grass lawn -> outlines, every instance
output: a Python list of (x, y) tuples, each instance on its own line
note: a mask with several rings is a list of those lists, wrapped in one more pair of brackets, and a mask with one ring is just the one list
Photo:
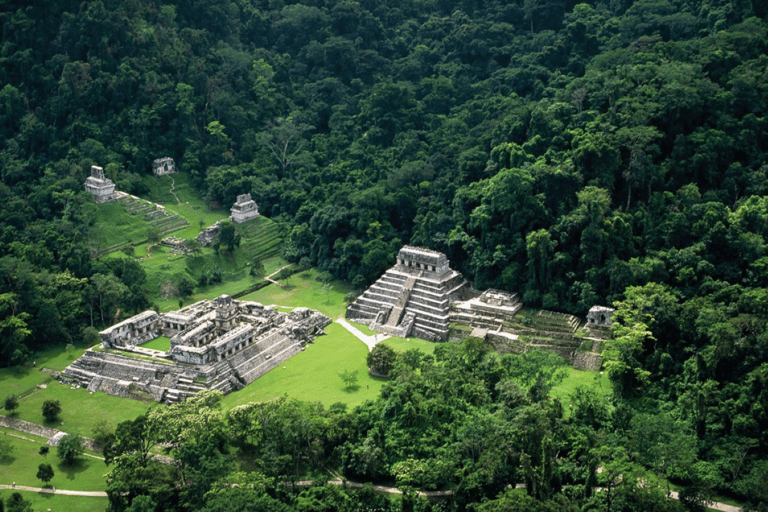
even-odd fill
[[(328, 406), (338, 402), (345, 403), (351, 408), (367, 400), (376, 398), (383, 384), (387, 380), (370, 376), (367, 370), (366, 359), (368, 351), (367, 346), (338, 324), (334, 323), (326, 328), (327, 335), (319, 337), (303, 351), (241, 390), (227, 395), (223, 400), (223, 408), (228, 409), (248, 402), (268, 400), (285, 395), (289, 397), (305, 401), (318, 401)], [(345, 371), (357, 371), (358, 380), (356, 389), (344, 389), (344, 383), (338, 374)]]
[(166, 351), (170, 350), (170, 338), (163, 336), (161, 336), (148, 342), (141, 344), (140, 347), (148, 349), (160, 350), (161, 351)]
[(606, 372), (601, 373), (592, 371), (578, 370), (569, 367), (567, 376), (563, 381), (551, 390), (550, 395), (554, 397), (559, 398), (563, 406), (564, 415), (567, 419), (570, 413), (570, 409), (571, 401), (570, 397), (575, 391), (578, 386), (585, 386), (596, 389), (599, 393), (605, 396), (610, 396), (612, 392), (612, 386)]
[[(150, 408), (156, 406), (156, 402), (148, 403), (108, 395), (102, 392), (90, 393), (85, 389), (81, 388), (72, 389), (71, 386), (61, 384), (56, 381), (50, 381), (45, 389), (40, 389), (20, 399), (16, 417), (20, 419), (62, 430), (69, 433), (76, 433), (86, 437), (91, 437), (94, 425), (102, 420), (106, 420), (113, 428), (122, 421), (131, 420), (144, 413)], [(47, 400), (60, 400), (62, 411), (58, 422), (46, 423), (42, 415), (42, 403)]]
[(345, 296), (353, 290), (350, 284), (336, 280), (330, 282), (326, 289), (323, 284), (315, 279), (321, 274), (315, 268), (294, 275), (280, 283), (285, 285), (281, 287), (271, 285), (243, 297), (242, 300), (255, 301), (267, 305), (272, 304), (291, 307), (307, 307), (320, 311), (335, 320), (343, 315), (345, 306), (344, 301)]
[(40, 368), (46, 368), (58, 371), (62, 371), (75, 360), (82, 355), (86, 348), (82, 342), (69, 353), (65, 349), (65, 345), (53, 346), (33, 356), (33, 364), (0, 369), (0, 401), (12, 394), (19, 395), (53, 379), (50, 374), (42, 372)]
[[(13, 448), (11, 454), (0, 461), (0, 482), (7, 484), (14, 482), (18, 485), (34, 487), (43, 487), (43, 483), (36, 476), (38, 465), (45, 462), (50, 463), (54, 471), (54, 476), (49, 484), (62, 489), (86, 491), (102, 491), (106, 489), (106, 482), (103, 475), (107, 472), (107, 468), (103, 461), (82, 455), (70, 466), (60, 461), (56, 455), (56, 448), (52, 448), (46, 457), (39, 455), (39, 450), (42, 443), (29, 441), (10, 436), (2, 433), (4, 440), (10, 443)], [(34, 437), (24, 434), (19, 434), (25, 437)]]
[[(95, 497), (69, 496), (58, 494), (41, 493), (22, 491), (18, 491), (23, 495), (24, 499), (30, 502), (34, 512), (55, 511), (82, 512), (104, 512), (108, 505), (108, 499), (105, 497), (101, 498)], [(0, 498), (7, 499), (14, 491), (6, 490), (0, 492)]]

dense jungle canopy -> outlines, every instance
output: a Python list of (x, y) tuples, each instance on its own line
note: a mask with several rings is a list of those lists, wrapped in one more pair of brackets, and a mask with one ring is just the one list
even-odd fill
[[(47, 344), (82, 338), (104, 307), (127, 314), (150, 306), (142, 269), (132, 260), (95, 260), (87, 242), (97, 214), (82, 186), (91, 165), (101, 165), (120, 190), (141, 194), (154, 157), (172, 156), (209, 204), (230, 205), (240, 193), (250, 192), (264, 215), (282, 223), (288, 237), (282, 254), (290, 261), (306, 261), (361, 288), (381, 275), (405, 243), (438, 249), (481, 290), (491, 287), (519, 292), (529, 306), (583, 314), (593, 304), (617, 304), (618, 328), (605, 356), (617, 393), (613, 403), (594, 405), (587, 396), (579, 425), (563, 426), (557, 409), (532, 388), (524, 392), (503, 384), (508, 366), (491, 377), (489, 367), (472, 368), (461, 399), (466, 415), (492, 413), (472, 420), (494, 434), (509, 426), (509, 408), (525, 405), (551, 435), (520, 442), (524, 453), (475, 450), (468, 426), (454, 459), (435, 448), (420, 450), (385, 445), (377, 407), (391, 412), (408, 428), (423, 427), (424, 446), (433, 447), (435, 432), (425, 427), (448, 419), (440, 413), (387, 407), (401, 391), (401, 405), (445, 393), (430, 379), (417, 394), (409, 374), (442, 375), (489, 356), (445, 350), (436, 361), (405, 363), (388, 395), (348, 419), (343, 455), (348, 475), (379, 477), (414, 470), (420, 460), (455, 472), (419, 474), (407, 482), (443, 487), (474, 482), (462, 495), (463, 505), (497, 497), (518, 467), (524, 468), (531, 498), (554, 508), (565, 486), (592, 486), (598, 461), (629, 459), (701, 492), (717, 490), (757, 503), (768, 501), (768, 201), (768, 29), (766, 0), (600, 0), (581, 4), (568, 0), (366, 0), (68, 1), (0, 1), (0, 323), (2, 364), (17, 364)], [(553, 476), (556, 453), (568, 457), (569, 477)], [(675, 458), (663, 446), (686, 446)], [(521, 508), (527, 498), (509, 495)]]

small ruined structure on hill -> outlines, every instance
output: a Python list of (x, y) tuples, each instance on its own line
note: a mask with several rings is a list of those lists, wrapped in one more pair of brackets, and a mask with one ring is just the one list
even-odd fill
[(590, 327), (610, 327), (612, 324), (612, 318), (615, 310), (612, 308), (601, 306), (593, 306), (590, 310), (587, 316), (587, 321)]
[[(103, 350), (89, 350), (63, 372), (62, 378), (85, 387), (90, 391), (100, 390), (114, 395), (148, 399), (169, 403), (180, 401), (204, 389), (219, 389), (225, 393), (241, 388), (301, 351), (332, 321), (324, 314), (305, 308), (297, 308), (287, 314), (254, 302), (242, 302), (225, 295), (215, 299), (197, 302), (178, 311), (162, 314), (152, 311), (146, 311), (100, 332)], [(170, 338), (170, 350), (166, 352), (142, 348), (138, 346), (162, 335)], [(145, 356), (146, 360), (137, 359), (136, 355)]]
[(174, 158), (166, 157), (154, 159), (152, 166), (153, 174), (156, 176), (161, 176), (177, 172), (176, 171), (175, 161), (172, 159)]
[(451, 302), (470, 297), (472, 293), (467, 282), (460, 273), (450, 269), (446, 256), (442, 253), (418, 247), (404, 246), (399, 252), (396, 265), (390, 269), (355, 301), (347, 310), (346, 318), (368, 325), (372, 330), (400, 337), (413, 336), (434, 341), (447, 341), (449, 332), (449, 311)]
[(236, 203), (232, 206), (230, 218), (234, 223), (243, 223), (259, 216), (258, 208), (255, 202), (251, 198), (250, 192), (246, 194), (238, 195)]
[(211, 226), (207, 227), (202, 231), (198, 235), (196, 238), (202, 246), (206, 247), (214, 243), (214, 241), (218, 238), (220, 230), (220, 222), (222, 221), (218, 221)]
[(85, 180), (85, 190), (93, 195), (94, 199), (97, 204), (100, 204), (117, 200), (115, 185), (110, 179), (106, 178), (102, 167), (96, 166), (91, 166), (91, 175)]

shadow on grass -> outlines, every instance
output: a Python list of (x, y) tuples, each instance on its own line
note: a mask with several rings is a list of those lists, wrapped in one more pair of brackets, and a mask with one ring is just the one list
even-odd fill
[(57, 475), (65, 474), (68, 480), (74, 480), (79, 473), (82, 473), (88, 469), (88, 465), (83, 459), (79, 458), (74, 460), (71, 465), (67, 464), (62, 461), (57, 464)]
[(361, 387), (358, 383), (353, 385), (348, 385), (343, 388), (342, 388), (344, 392), (350, 394), (358, 391)]

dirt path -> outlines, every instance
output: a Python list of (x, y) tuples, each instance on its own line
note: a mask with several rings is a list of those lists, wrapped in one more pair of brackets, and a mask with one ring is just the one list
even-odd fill
[(289, 264), (282, 267), (264, 278), (267, 281), (280, 287), (284, 286), (283, 285), (277, 281), (271, 278), (277, 274), (284, 269), (292, 265), (293, 264)]
[(335, 321), (340, 324), (352, 334), (365, 343), (368, 347), (370, 352), (376, 344), (389, 338), (390, 336), (383, 334), (376, 334), (372, 336), (367, 335), (342, 318), (339, 318)]
[(171, 178), (172, 181), (170, 191), (175, 198), (177, 202), (177, 205), (181, 205), (182, 204), (175, 192), (175, 182), (174, 178)]
[(99, 497), (107, 497), (107, 493), (103, 491), (80, 491), (66, 490), (51, 488), (44, 488), (32, 487), (17, 485), (4, 485), (0, 484), (0, 489), (9, 489), (42, 493), (67, 495), (76, 496)]

